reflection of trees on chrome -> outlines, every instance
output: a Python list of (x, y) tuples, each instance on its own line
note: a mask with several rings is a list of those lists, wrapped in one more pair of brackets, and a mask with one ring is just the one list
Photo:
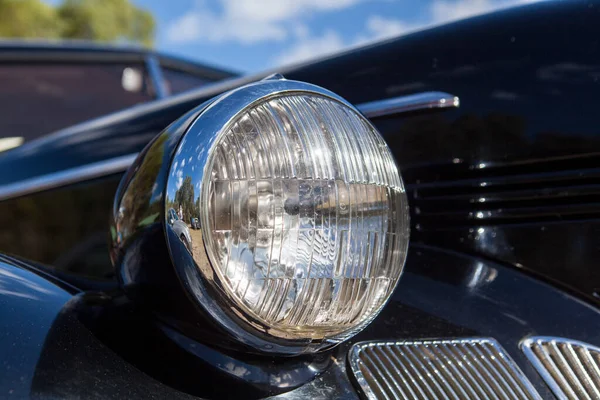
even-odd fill
[(194, 204), (195, 193), (193, 184), (191, 176), (186, 176), (183, 181), (181, 187), (176, 191), (175, 196), (174, 202), (177, 206), (177, 210), (181, 206), (183, 213), (183, 219), (187, 224), (191, 224), (191, 218), (196, 217), (199, 212), (195, 211)]
[(154, 185), (163, 161), (165, 142), (168, 136), (162, 135), (157, 138), (156, 142), (152, 145), (139, 168), (139, 172), (133, 177), (127, 188), (121, 204), (123, 211), (118, 222), (122, 231), (130, 233), (137, 228), (133, 225), (138, 221), (149, 223), (157, 221), (160, 214), (160, 198), (151, 199)]

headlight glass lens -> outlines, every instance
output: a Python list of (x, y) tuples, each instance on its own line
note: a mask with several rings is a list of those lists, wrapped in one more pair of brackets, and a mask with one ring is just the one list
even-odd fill
[(403, 268), (408, 241), (408, 214), (403, 184), (389, 149), (381, 137), (365, 118), (349, 107), (329, 97), (304, 93), (284, 93), (255, 104), (232, 119), (213, 146), (203, 178), (201, 195), (206, 206), (202, 210), (203, 238), (212, 267), (222, 286), (237, 307), (234, 311), (264, 328), (273, 336), (289, 339), (307, 339), (344, 338), (354, 333), (375, 316), (393, 291)]

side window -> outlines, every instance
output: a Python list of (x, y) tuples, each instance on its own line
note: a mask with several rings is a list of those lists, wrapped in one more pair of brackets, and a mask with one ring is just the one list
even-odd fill
[(166, 85), (169, 94), (176, 94), (205, 85), (208, 83), (212, 82), (212, 80), (185, 71), (163, 67), (162, 72)]
[(21, 142), (29, 141), (59, 129), (144, 102), (152, 100), (152, 94), (149, 88), (147, 75), (142, 64), (84, 63), (11, 63), (0, 64), (0, 134), (0, 138), (21, 138)]

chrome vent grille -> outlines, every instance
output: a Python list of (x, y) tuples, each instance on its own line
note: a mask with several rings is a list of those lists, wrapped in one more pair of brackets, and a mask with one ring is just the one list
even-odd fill
[(525, 354), (557, 397), (561, 399), (600, 399), (600, 349), (585, 343), (562, 338), (546, 337), (530, 337), (522, 342), (521, 347)]
[(473, 339), (408, 341), (402, 342), (364, 342), (355, 344), (349, 351), (350, 366), (364, 394), (371, 399), (541, 399), (531, 384), (500, 345), (494, 339), (480, 338)]

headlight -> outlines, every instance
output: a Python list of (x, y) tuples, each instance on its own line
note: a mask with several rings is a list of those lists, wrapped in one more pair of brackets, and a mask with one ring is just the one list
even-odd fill
[[(178, 146), (170, 167), (165, 199), (165, 210), (183, 210), (184, 218), (199, 218), (200, 230), (191, 231), (193, 268), (176, 268), (191, 298), (238, 340), (260, 351), (290, 354), (315, 351), (339, 342), (358, 332), (376, 316), (391, 295), (402, 272), (409, 238), (408, 208), (402, 181), (390, 150), (374, 127), (351, 105), (333, 93), (312, 85), (288, 80), (265, 80), (224, 94), (203, 110), (186, 132)], [(183, 248), (171, 225), (165, 223), (170, 252), (177, 265)]]

